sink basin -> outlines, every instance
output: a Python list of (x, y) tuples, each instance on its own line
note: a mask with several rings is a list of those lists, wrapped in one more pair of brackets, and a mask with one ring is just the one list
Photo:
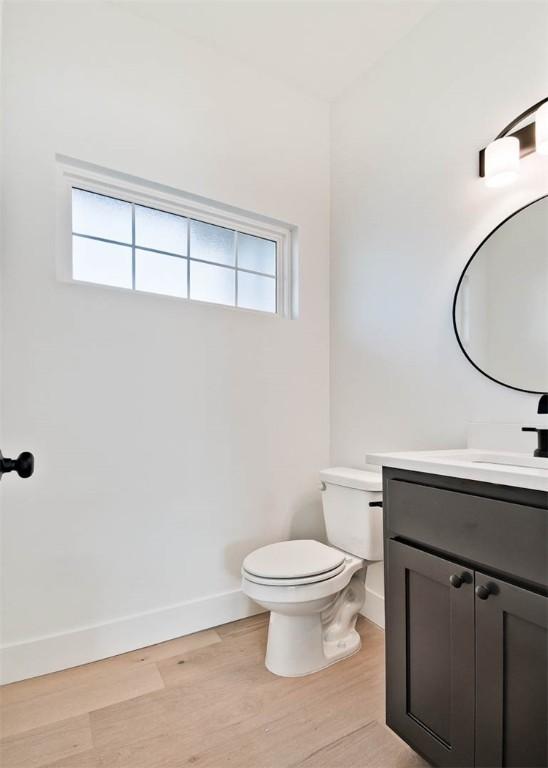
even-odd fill
[(491, 464), (521, 467), (527, 467), (536, 468), (544, 470), (548, 470), (548, 459), (544, 458), (530, 457), (521, 457), (519, 458), (510, 456), (506, 457), (502, 457), (491, 458), (487, 457), (480, 459), (474, 459), (472, 462), (482, 464)]
[(415, 451), (373, 454), (367, 456), (367, 462), (378, 465), (427, 473), (458, 477), (499, 484), (548, 491), (548, 459), (521, 453), (474, 449), (453, 449), (434, 451)]
[(474, 449), (464, 449), (461, 451), (449, 451), (421, 452), (424, 456), (428, 455), (433, 457), (437, 457), (448, 460), (452, 458), (458, 461), (465, 461), (477, 464), (490, 464), (508, 466), (513, 466), (517, 468), (531, 468), (535, 469), (548, 470), (548, 459), (538, 457), (530, 456), (526, 454), (518, 453), (490, 451), (486, 451)]

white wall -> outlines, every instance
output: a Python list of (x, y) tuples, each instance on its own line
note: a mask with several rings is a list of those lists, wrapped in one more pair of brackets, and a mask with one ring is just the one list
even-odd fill
[[(36, 474), (31, 481), (3, 481), (4, 678), (22, 677), (164, 639), (246, 614), (254, 608), (239, 593), (239, 569), (243, 555), (258, 545), (291, 537), (323, 535), (317, 471), (328, 462), (328, 369), (329, 117), (327, 104), (312, 100), (121, 8), (100, 4), (8, 3), (4, 16), (4, 169), (3, 402), (2, 448), (10, 455), (24, 449), (36, 452)], [(68, 155), (286, 221), (299, 226), (300, 274), (300, 317), (295, 320), (56, 281), (54, 153)]]
[[(535, 414), (537, 397), (501, 388), (477, 372), (460, 352), (452, 330), (451, 309), (453, 294), (460, 272), (476, 246), (493, 227), (515, 209), (548, 191), (547, 162), (533, 156), (522, 161), (522, 179), (508, 190), (487, 190), (477, 176), (477, 152), (517, 114), (548, 94), (548, 6), (541, 3), (445, 3), (419, 23), (332, 112), (331, 365), (331, 462), (362, 467), (367, 452), (373, 451), (464, 446), (466, 423), (474, 420), (526, 422)], [(377, 566), (371, 570), (370, 590), (382, 592), (382, 574)]]
[[(251, 547), (281, 538), (323, 534), (316, 471), (328, 461), (328, 368), (329, 108), (122, 8), (99, 4), (13, 3), (4, 8), (3, 259), (2, 448), (9, 456), (27, 448), (36, 452), (37, 472), (31, 481), (2, 481), (3, 607), (3, 679), (24, 677), (180, 634), (252, 611), (238, 591), (240, 559)], [(463, 445), (468, 420), (529, 420), (537, 399), (497, 387), (474, 370), (460, 353), (452, 332), (451, 305), (454, 286), (469, 255), (492, 227), (516, 208), (548, 190), (538, 162), (524, 160), (522, 180), (509, 190), (487, 190), (477, 179), (477, 153), (514, 115), (546, 94), (548, 70), (546, 5), (444, 3), (402, 40), (332, 112), (332, 300), (331, 417), (333, 463), (362, 466), (367, 451)], [(300, 261), (300, 318), (296, 321), (55, 281), (54, 153), (59, 152), (299, 225)], [(383, 590), (378, 566), (368, 576), (369, 600)]]

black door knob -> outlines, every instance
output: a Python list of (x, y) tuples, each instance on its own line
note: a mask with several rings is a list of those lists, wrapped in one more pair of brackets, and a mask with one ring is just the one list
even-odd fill
[(34, 458), (32, 453), (28, 452), (23, 452), (15, 459), (4, 457), (0, 451), (0, 479), (4, 473), (8, 473), (14, 471), (22, 478), (28, 478), (33, 474), (34, 468)]
[(475, 593), (478, 598), (482, 600), (487, 600), (489, 596), (492, 592), (488, 585), (478, 585), (475, 590)]
[(460, 588), (464, 582), (463, 578), (457, 574), (452, 574), (449, 579), (451, 585), (455, 588)]

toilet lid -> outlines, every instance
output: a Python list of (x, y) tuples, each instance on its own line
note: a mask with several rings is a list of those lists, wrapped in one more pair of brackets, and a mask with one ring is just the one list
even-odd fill
[(314, 577), (324, 573), (327, 578), (330, 573), (341, 566), (344, 562), (345, 554), (338, 550), (313, 540), (297, 540), (275, 543), (258, 549), (248, 555), (243, 562), (243, 570), (252, 575), (267, 579), (289, 579), (293, 580)]

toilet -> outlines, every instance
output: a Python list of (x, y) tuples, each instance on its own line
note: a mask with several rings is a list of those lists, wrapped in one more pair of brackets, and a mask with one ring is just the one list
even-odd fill
[(368, 563), (383, 560), (382, 475), (377, 472), (338, 467), (320, 471), (323, 508), (328, 544), (313, 540), (285, 541), (264, 546), (248, 554), (242, 565), (242, 592), (270, 612), (270, 617), (265, 665), (274, 674), (289, 677), (306, 675), (320, 670), (357, 652), (361, 646), (360, 637), (355, 628), (357, 617), (365, 599), (365, 577)]

